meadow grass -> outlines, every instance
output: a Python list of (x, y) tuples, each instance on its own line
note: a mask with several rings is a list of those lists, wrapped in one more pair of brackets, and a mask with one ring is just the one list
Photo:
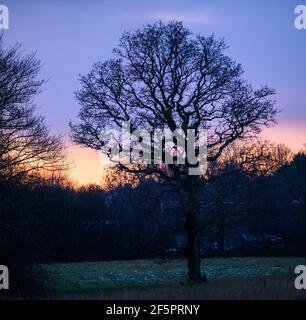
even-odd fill
[(306, 298), (305, 290), (300, 291), (295, 289), (294, 284), (295, 275), (294, 270), (297, 265), (306, 264), (306, 258), (214, 258), (203, 260), (202, 268), (208, 279), (206, 283), (192, 286), (185, 284), (187, 270), (185, 260), (143, 260), (96, 262), (67, 263), (45, 264), (40, 266), (43, 272), (41, 277), (37, 276), (37, 281), (43, 282), (44, 286), (48, 288), (48, 293), (40, 298), (53, 299), (302, 299)]

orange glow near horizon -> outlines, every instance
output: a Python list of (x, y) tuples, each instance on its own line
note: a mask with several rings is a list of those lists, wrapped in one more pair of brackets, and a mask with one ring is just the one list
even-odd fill
[(290, 123), (292, 124), (286, 124), (278, 125), (274, 127), (263, 130), (262, 137), (276, 143), (283, 143), (289, 147), (295, 152), (300, 151), (306, 143), (306, 125), (301, 123), (294, 123), (296, 124)]
[[(93, 184), (101, 184), (103, 169), (103, 164), (100, 159), (98, 152), (87, 148), (72, 145), (68, 147), (70, 156), (70, 157), (74, 162), (70, 171), (70, 178), (77, 183), (78, 186)], [(302, 124), (288, 124), (263, 130), (262, 137), (268, 139), (276, 143), (283, 143), (290, 147), (294, 151), (296, 152), (300, 150), (306, 142), (306, 126)]]
[(99, 156), (97, 151), (92, 150), (88, 148), (79, 147), (79, 146), (72, 145), (68, 147), (68, 150), (70, 157), (73, 162), (72, 167), (70, 171), (69, 177), (71, 178), (73, 182), (76, 182), (78, 186), (93, 184), (100, 184), (102, 176), (102, 170), (103, 170), (101, 162), (99, 160)]

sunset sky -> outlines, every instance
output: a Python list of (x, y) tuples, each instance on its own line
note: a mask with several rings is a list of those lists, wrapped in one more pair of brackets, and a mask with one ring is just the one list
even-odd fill
[(36, 101), (41, 114), (45, 115), (52, 132), (63, 135), (75, 164), (70, 175), (80, 184), (100, 182), (102, 168), (98, 156), (95, 152), (72, 145), (69, 139), (69, 120), (75, 121), (79, 108), (74, 98), (74, 91), (79, 90), (78, 75), (86, 73), (90, 70), (94, 62), (112, 57), (112, 50), (117, 44), (123, 30), (132, 30), (146, 23), (162, 20), (166, 22), (174, 19), (183, 21), (191, 31), (207, 35), (213, 32), (216, 36), (225, 38), (229, 46), (227, 54), (243, 65), (245, 76), (255, 87), (266, 84), (276, 89), (277, 107), (282, 111), (278, 117), (279, 122), (276, 127), (264, 131), (263, 136), (277, 142), (284, 142), (297, 151), (306, 141), (306, 30), (296, 30), (294, 26), (295, 15), (294, 10), (299, 1), (284, 0), (254, 1), (250, 2), (244, 1), (167, 0), (147, 1), (131, 0), (125, 1), (87, 0), (44, 1), (34, 0), (10, 0), (0, 2), (8, 6), (10, 14), (10, 29), (4, 32), (6, 44), (11, 45), (17, 42), (22, 43), (25, 52), (37, 51), (37, 56), (43, 63), (41, 77), (48, 80)]

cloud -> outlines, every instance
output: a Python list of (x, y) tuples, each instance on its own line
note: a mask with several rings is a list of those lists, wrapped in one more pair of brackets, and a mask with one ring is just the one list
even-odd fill
[(182, 21), (186, 23), (191, 24), (204, 25), (211, 24), (215, 21), (214, 20), (208, 13), (178, 12), (155, 12), (146, 14), (142, 13), (137, 13), (129, 14), (127, 17), (131, 20), (137, 21), (152, 20), (160, 20), (166, 22), (168, 22), (172, 20)]
[(156, 20), (159, 19), (163, 21), (167, 22), (171, 20), (177, 20), (182, 21), (187, 23), (198, 24), (209, 24), (213, 21), (212, 20), (208, 15), (209, 14), (201, 13), (186, 13), (163, 12), (159, 13), (155, 13), (151, 16)]

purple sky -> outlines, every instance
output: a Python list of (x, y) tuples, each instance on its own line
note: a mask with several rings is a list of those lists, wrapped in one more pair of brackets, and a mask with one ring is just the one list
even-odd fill
[[(42, 78), (49, 79), (43, 91), (36, 100), (42, 114), (46, 116), (52, 132), (67, 135), (69, 131), (68, 122), (75, 119), (79, 108), (74, 98), (74, 91), (79, 88), (78, 75), (89, 71), (94, 62), (112, 57), (112, 48), (116, 46), (119, 38), (124, 30), (132, 30), (144, 24), (158, 20), (168, 21), (173, 19), (182, 20), (191, 31), (208, 35), (213, 32), (220, 37), (224, 37), (229, 45), (228, 54), (243, 65), (246, 77), (255, 87), (265, 83), (277, 90), (278, 108), (282, 110), (277, 128), (267, 130), (264, 134), (275, 141), (284, 142), (297, 149), (301, 147), (306, 140), (306, 30), (295, 30), (294, 25), (295, 14), (294, 9), (301, 1), (281, 0), (251, 1), (231, 0), (208, 1), (202, 0), (162, 0), (148, 1), (130, 0), (122, 1), (90, 0), (86, 1), (74, 0), (46, 0), (42, 1), (36, 0), (3, 0), (0, 4), (7, 4), (10, 14), (10, 29), (4, 32), (6, 42), (9, 46), (17, 42), (21, 42), (26, 52), (37, 51), (37, 56), (43, 63)], [(99, 173), (99, 161), (90, 153), (81, 151), (77, 148), (72, 148), (71, 151), (76, 163), (74, 176), (81, 183), (98, 181)], [(88, 156), (93, 163), (88, 170)]]

